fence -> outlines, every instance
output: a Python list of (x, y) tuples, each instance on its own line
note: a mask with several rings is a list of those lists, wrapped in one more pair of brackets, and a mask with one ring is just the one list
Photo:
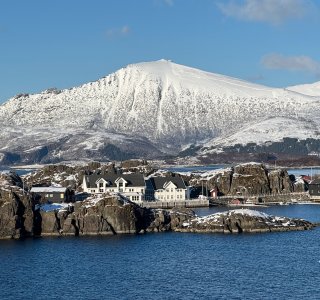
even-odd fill
[(182, 207), (189, 208), (204, 207), (208, 207), (209, 205), (209, 200), (207, 199), (196, 199), (192, 200), (174, 201), (144, 201), (140, 204), (142, 207), (151, 208), (167, 208)]

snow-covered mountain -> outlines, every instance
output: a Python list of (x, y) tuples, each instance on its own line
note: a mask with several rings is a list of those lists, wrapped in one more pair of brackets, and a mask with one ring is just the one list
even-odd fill
[(320, 81), (311, 84), (307, 84), (292, 86), (291, 86), (286, 89), (293, 91), (306, 95), (311, 96), (320, 97)]
[(260, 143), (278, 141), (282, 137), (313, 138), (317, 139), (320, 120), (319, 98), (300, 94), (286, 89), (275, 89), (225, 76), (206, 72), (176, 64), (170, 61), (161, 60), (152, 62), (133, 64), (126, 67), (97, 81), (88, 83), (78, 87), (59, 91), (52, 89), (33, 95), (18, 95), (0, 106), (0, 158), (4, 162), (16, 161), (29, 162), (42, 162), (81, 159), (122, 159), (132, 157), (158, 157), (169, 154), (177, 154), (182, 150), (193, 144), (200, 145), (207, 142), (205, 151), (216, 151), (217, 145), (222, 143), (255, 142)]

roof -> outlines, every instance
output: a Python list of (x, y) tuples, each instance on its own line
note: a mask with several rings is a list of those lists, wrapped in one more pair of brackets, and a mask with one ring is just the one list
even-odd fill
[(151, 177), (150, 180), (155, 190), (164, 189), (165, 189), (164, 186), (170, 182), (171, 182), (176, 185), (178, 189), (186, 189), (186, 186), (182, 178), (177, 176), (175, 177), (171, 176), (167, 176), (165, 177)]
[(120, 178), (122, 178), (127, 182), (126, 186), (128, 187), (143, 186), (144, 188), (145, 184), (144, 178), (142, 174), (119, 174), (107, 173), (105, 174), (98, 174), (86, 175), (85, 177), (86, 183), (88, 188), (96, 188), (97, 186), (96, 182), (101, 178), (108, 182), (110, 187), (116, 187), (116, 180)]
[(49, 187), (33, 187), (31, 188), (31, 192), (38, 193), (55, 193), (53, 192), (60, 193), (65, 193), (67, 189), (68, 188), (62, 187), (55, 187), (51, 186)]

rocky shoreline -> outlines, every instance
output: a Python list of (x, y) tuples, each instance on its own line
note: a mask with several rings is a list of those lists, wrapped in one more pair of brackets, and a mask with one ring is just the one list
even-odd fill
[[(5, 214), (1, 214), (0, 239), (16, 239), (28, 237), (109, 235), (126, 234), (135, 234), (151, 232), (165, 232), (172, 231), (176, 232), (211, 233), (227, 233), (262, 232), (310, 230), (316, 225), (304, 220), (270, 216), (254, 210), (242, 209), (218, 213), (204, 217), (197, 217), (192, 210), (184, 209), (176, 209), (170, 210), (142, 208), (135, 204), (113, 196), (97, 198), (91, 198), (85, 201), (68, 205), (47, 205), (34, 207), (32, 211), (24, 210), (23, 216), (19, 215), (19, 210), (12, 210), (15, 206), (11, 204), (9, 219), (2, 218)], [(10, 207), (9, 203), (1, 206), (1, 211), (6, 207)]]
[(120, 196), (112, 195), (102, 195), (71, 203), (51, 204), (39, 202), (34, 196), (23, 189), (23, 183), (20, 177), (13, 173), (0, 173), (0, 239), (16, 239), (29, 237), (103, 235), (128, 234), (135, 234), (151, 232), (164, 232), (168, 231), (181, 232), (239, 233), (246, 232), (269, 232), (280, 231), (309, 230), (317, 225), (304, 220), (279, 217), (274, 217), (255, 211), (243, 209), (235, 210), (203, 217), (197, 217), (192, 210), (183, 208), (167, 210), (163, 209), (148, 209), (131, 202)]
[(192, 219), (188, 222), (182, 224), (182, 228), (178, 228), (175, 230), (180, 232), (215, 233), (240, 233), (244, 232), (255, 233), (271, 232), (290, 231), (294, 231), (309, 230), (316, 226), (314, 224), (301, 219), (296, 219), (284, 217), (272, 216), (259, 211), (248, 209), (237, 209), (202, 217), (197, 217)]

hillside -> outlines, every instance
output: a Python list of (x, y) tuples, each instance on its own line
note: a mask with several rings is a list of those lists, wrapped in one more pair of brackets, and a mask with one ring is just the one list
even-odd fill
[(320, 97), (320, 82), (314, 82), (316, 83), (309, 84), (305, 84), (301, 85), (291, 86), (287, 88), (288, 90), (300, 93), (305, 95), (317, 97)]
[[(71, 89), (61, 90), (51, 89), (35, 95), (22, 94), (10, 99), (0, 107), (0, 123), (2, 130), (0, 134), (0, 162), (5, 163), (23, 162), (27, 163), (95, 159), (104, 160), (113, 159), (120, 160), (134, 157), (157, 158), (176, 154), (192, 145), (201, 145), (209, 141), (206, 147), (215, 150), (217, 144), (226, 141), (228, 145), (239, 142), (236, 137), (243, 141), (263, 143), (277, 141), (283, 137), (318, 138), (319, 120), (319, 98), (304, 95), (284, 89), (274, 89), (222, 75), (210, 73), (176, 64), (169, 61), (162, 60), (153, 62), (133, 64), (101, 79)], [(252, 132), (252, 125), (260, 132), (246, 140), (241, 138)], [(271, 120), (286, 120), (279, 123)], [(266, 123), (271, 128), (264, 130)]]

